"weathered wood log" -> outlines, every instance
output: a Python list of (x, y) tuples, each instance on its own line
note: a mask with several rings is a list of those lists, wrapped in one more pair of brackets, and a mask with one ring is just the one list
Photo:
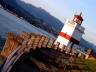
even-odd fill
[(50, 39), (46, 36), (42, 44), (42, 47), (45, 48), (46, 48), (49, 40)]
[(71, 48), (66, 48), (66, 52), (64, 53), (69, 54), (70, 54)]
[(35, 48), (38, 47), (39, 42), (41, 38), (41, 36), (40, 35), (36, 35), (35, 38), (35, 40), (32, 46), (33, 49), (37, 49)]
[(54, 44), (54, 48), (56, 51), (59, 47), (60, 43), (58, 41), (55, 46)]
[(21, 38), (25, 40), (27, 40), (31, 37), (29, 33), (25, 32), (22, 32), (20, 35)]
[(18, 43), (19, 42), (15, 41), (14, 34), (11, 32), (9, 32), (7, 38), (3, 49), (1, 53), (1, 55), (7, 58), (13, 51), (14, 50), (15, 50), (18, 44)]
[(8, 32), (7, 39), (6, 37), (5, 46), (4, 44), (3, 50), (8, 47), (9, 44), (9, 40), (12, 39), (13, 39), (14, 35), (12, 32)]
[(38, 45), (38, 48), (41, 48), (44, 40), (45, 40), (45, 36), (42, 35)]
[(23, 41), (23, 40), (20, 36), (16, 36), (15, 41), (16, 41), (21, 44)]
[(60, 52), (63, 52), (65, 47), (64, 43), (62, 46), (62, 48), (60, 48)]
[(32, 34), (30, 39), (29, 39), (27, 44), (28, 48), (32, 48), (32, 46), (35, 40), (35, 36), (36, 35)]
[(70, 54), (71, 56), (75, 56), (74, 55), (76, 51), (73, 47), (72, 50)]
[(52, 48), (54, 43), (55, 39), (50, 38), (48, 44), (47, 43), (47, 48)]

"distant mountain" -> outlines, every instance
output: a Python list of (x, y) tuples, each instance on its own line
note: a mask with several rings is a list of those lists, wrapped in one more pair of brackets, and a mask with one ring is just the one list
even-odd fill
[(53, 16), (51, 15), (49, 14), (51, 13), (49, 13), (40, 7), (38, 8), (34, 6), (31, 4), (27, 4), (22, 1), (18, 0), (15, 1), (18, 3), (19, 7), (20, 6), (26, 10), (27, 11), (31, 13), (29, 14), (31, 14), (38, 18), (42, 19), (47, 23), (51, 25), (53, 27), (54, 27), (55, 30), (59, 30), (60, 32), (60, 30), (64, 24), (59, 20)]
[(4, 5), (2, 6), (9, 10), (13, 12), (18, 14), (18, 15), (27, 19), (28, 20), (29, 18), (29, 22), (31, 17), (32, 19), (35, 18), (35, 17), (22, 8), (16, 4), (15, 0), (0, 0), (0, 4)]
[[(8, 9), (16, 13), (20, 16), (22, 17), (28, 21), (35, 26), (39, 27), (43, 29), (56, 35), (58, 34), (58, 33), (61, 29), (63, 25), (63, 23), (56, 18), (51, 15), (47, 12), (41, 8), (38, 8), (32, 5), (28, 4), (25, 3), (20, 0), (0, 0), (1, 4), (3, 4), (5, 7), (10, 8)], [(4, 5), (7, 4), (7, 6)], [(37, 21), (39, 22), (36, 22)]]
[(92, 48), (94, 50), (92, 51), (96, 53), (96, 46), (88, 41), (82, 38), (80, 42), (80, 44), (83, 48), (84, 46), (86, 51), (88, 48)]

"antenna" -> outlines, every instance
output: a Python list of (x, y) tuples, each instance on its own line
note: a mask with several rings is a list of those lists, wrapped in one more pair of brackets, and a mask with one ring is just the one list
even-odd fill
[(80, 17), (82, 14), (82, 12), (80, 12)]

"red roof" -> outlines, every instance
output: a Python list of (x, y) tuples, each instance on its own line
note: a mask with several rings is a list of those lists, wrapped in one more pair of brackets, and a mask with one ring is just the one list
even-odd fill
[(83, 17), (82, 19), (81, 15), (75, 15), (76, 18), (82, 21), (83, 21)]

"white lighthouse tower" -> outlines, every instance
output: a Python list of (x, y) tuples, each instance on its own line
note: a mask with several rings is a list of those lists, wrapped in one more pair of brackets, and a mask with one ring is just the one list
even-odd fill
[(58, 41), (58, 43), (60, 43), (59, 49), (60, 48), (62, 48), (62, 46), (67, 46), (71, 47), (75, 44), (78, 45), (82, 36), (84, 33), (85, 28), (81, 26), (83, 19), (81, 15), (83, 13), (80, 13), (80, 15), (74, 15), (74, 16), (73, 20), (68, 20), (66, 21), (64, 26), (59, 34), (59, 35), (56, 40), (55, 45)]

